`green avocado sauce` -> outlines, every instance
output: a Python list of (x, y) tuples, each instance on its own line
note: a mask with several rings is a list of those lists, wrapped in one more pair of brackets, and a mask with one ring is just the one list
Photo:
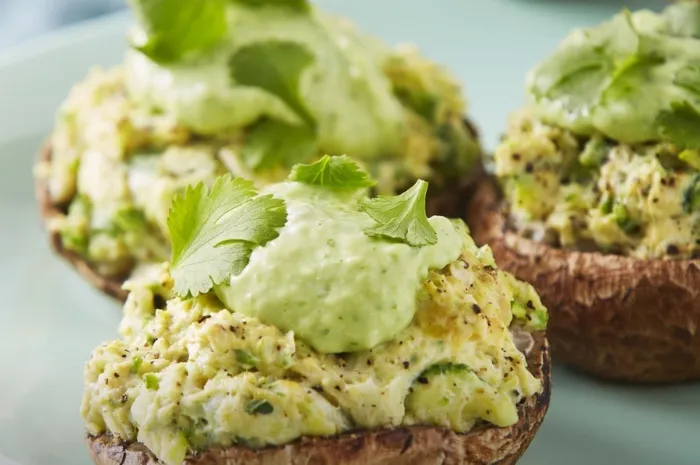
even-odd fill
[(555, 52), (530, 72), (527, 81), (527, 93), (535, 114), (544, 121), (584, 135), (599, 133), (623, 143), (631, 144), (653, 141), (668, 141), (683, 146), (688, 141), (686, 125), (700, 122), (700, 13), (700, 4), (681, 3), (667, 7), (660, 15), (646, 10), (634, 12), (624, 11), (608, 22), (593, 28), (575, 30), (563, 41)]
[(126, 62), (127, 88), (134, 98), (172, 114), (181, 123), (202, 134), (214, 134), (227, 130), (243, 128), (265, 117), (292, 123), (299, 122), (299, 116), (278, 97), (260, 88), (236, 84), (231, 76), (230, 59), (238, 51), (247, 46), (275, 41), (299, 44), (312, 54), (313, 60), (302, 73), (299, 85), (300, 100), (317, 123), (318, 145), (326, 153), (350, 153), (367, 158), (395, 154), (402, 141), (405, 124), (401, 102), (393, 95), (391, 82), (383, 72), (382, 65), (391, 51), (385, 44), (360, 34), (351, 24), (313, 9), (299, 12), (280, 7), (269, 6), (262, 8), (229, 1), (227, 8), (228, 34), (214, 49), (182, 61), (164, 64), (155, 62), (137, 50), (128, 51)]
[(240, 275), (232, 277), (227, 284), (216, 288), (216, 294), (227, 307), (294, 334), (322, 353), (351, 352), (370, 349), (380, 343), (391, 340), (409, 325), (416, 311), (417, 293), (430, 270), (442, 268), (458, 258), (464, 246), (463, 236), (448, 218), (434, 216), (428, 220), (437, 233), (437, 243), (421, 247), (369, 237), (364, 231), (373, 225), (373, 220), (357, 208), (364, 195), (337, 193), (297, 183), (283, 183), (270, 186), (266, 192), (284, 200), (287, 206), (287, 223), (277, 238), (254, 250), (249, 262)]

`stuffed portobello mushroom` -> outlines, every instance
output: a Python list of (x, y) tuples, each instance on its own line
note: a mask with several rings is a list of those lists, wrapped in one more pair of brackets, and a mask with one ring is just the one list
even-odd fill
[(201, 464), (436, 464), (513, 464), (532, 440), (547, 410), (550, 390), (550, 362), (545, 330), (548, 316), (533, 287), (496, 268), (490, 248), (475, 246), (463, 221), (425, 215), (427, 183), (420, 180), (402, 195), (369, 197), (370, 176), (347, 157), (323, 157), (319, 162), (294, 167), (288, 180), (256, 190), (252, 182), (227, 174), (218, 178), (210, 189), (201, 183), (176, 196), (167, 222), (173, 242), (172, 259), (153, 273), (126, 282), (129, 291), (120, 328), (121, 338), (96, 347), (86, 366), (82, 413), (87, 425), (87, 443), (95, 463), (105, 465), (128, 463)]
[(74, 87), (58, 113), (55, 128), (41, 154), (36, 173), (38, 196), (54, 247), (99, 288), (123, 300), (127, 293), (120, 288), (127, 277), (149, 272), (149, 268), (167, 258), (171, 247), (165, 220), (172, 196), (188, 185), (200, 182), (210, 185), (225, 172), (251, 179), (259, 186), (285, 178), (294, 163), (317, 161), (324, 153), (352, 155), (378, 179), (375, 191), (387, 195), (408, 187), (419, 177), (431, 181), (435, 191), (429, 200), (430, 210), (450, 211), (478, 161), (480, 151), (474, 128), (464, 120), (465, 106), (458, 83), (446, 70), (422, 57), (410, 45), (393, 48), (301, 0), (273, 1), (209, 1), (206, 5), (180, 0), (153, 2), (134, 0), (131, 4), (138, 22), (130, 35), (131, 46), (121, 65), (109, 70), (96, 69)]
[(663, 13), (625, 11), (601, 26), (572, 32), (552, 55), (532, 70), (527, 79), (528, 105), (512, 117), (505, 135), (489, 163), (493, 178), (480, 183), (467, 215), (476, 241), (490, 243), (499, 265), (534, 285), (551, 311), (550, 335), (554, 356), (600, 378), (638, 382), (668, 382), (700, 378), (700, 52), (699, 3), (669, 5)]

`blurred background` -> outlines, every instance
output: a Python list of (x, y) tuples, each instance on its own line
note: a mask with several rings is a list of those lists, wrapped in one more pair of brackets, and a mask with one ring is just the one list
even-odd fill
[(62, 26), (124, 9), (126, 0), (0, 0), (0, 50)]
[[(62, 26), (122, 10), (126, 7), (126, 0), (0, 0), (0, 50)], [(645, 0), (519, 0), (525, 3), (539, 4), (544, 3), (569, 3), (574, 9), (581, 8), (598, 8), (602, 6), (616, 10), (623, 6), (627, 6), (632, 9), (649, 6), (655, 3)], [(505, 0), (482, 0), (486, 2), (502, 2)], [(664, 4), (664, 0), (657, 0), (660, 7)]]

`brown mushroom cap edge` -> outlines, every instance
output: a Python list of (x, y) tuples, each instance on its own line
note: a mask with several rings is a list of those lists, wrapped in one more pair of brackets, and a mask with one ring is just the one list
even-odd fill
[[(479, 426), (462, 435), (444, 428), (421, 426), (402, 427), (370, 431), (358, 431), (346, 433), (335, 437), (306, 437), (291, 444), (255, 450), (243, 447), (212, 448), (186, 458), (184, 465), (347, 465), (374, 464), (388, 465), (435, 464), (506, 465), (516, 463), (534, 437), (547, 412), (551, 390), (551, 362), (548, 343), (544, 332), (533, 333), (534, 346), (527, 356), (528, 368), (532, 374), (542, 381), (543, 389), (540, 394), (526, 398), (518, 407), (519, 421), (506, 429), (485, 425)], [(86, 440), (93, 462), (98, 465), (154, 465), (162, 463), (141, 443), (123, 443), (109, 434), (87, 436)]]
[(558, 249), (523, 237), (508, 228), (500, 193), (493, 179), (484, 177), (476, 186), (466, 216), (473, 237), (478, 244), (489, 244), (500, 268), (511, 272), (517, 277), (534, 285), (550, 313), (547, 335), (552, 345), (554, 357), (597, 377), (610, 380), (643, 383), (675, 382), (700, 378), (700, 260), (646, 260), (593, 252), (581, 252)]

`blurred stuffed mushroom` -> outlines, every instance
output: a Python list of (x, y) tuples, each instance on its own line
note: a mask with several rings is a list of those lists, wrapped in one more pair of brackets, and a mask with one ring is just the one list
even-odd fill
[(296, 166), (288, 180), (256, 190), (251, 181), (225, 174), (209, 189), (201, 183), (174, 199), (168, 222), (173, 242), (172, 260), (153, 277), (130, 280), (119, 339), (97, 346), (86, 366), (82, 413), (88, 430), (87, 441), (94, 462), (101, 465), (129, 463), (200, 464), (319, 464), (330, 465), (432, 463), (477, 464), (514, 464), (532, 440), (547, 411), (550, 391), (550, 362), (546, 336), (547, 312), (531, 286), (496, 268), (489, 248), (475, 246), (463, 222), (425, 214), (427, 183), (420, 180), (400, 195), (371, 197), (365, 192), (374, 181), (347, 157), (324, 157), (318, 163)]
[(667, 7), (662, 13), (625, 11), (598, 27), (573, 31), (552, 55), (532, 70), (527, 79), (528, 105), (512, 117), (507, 130), (490, 163), (497, 186), (489, 180), (480, 183), (468, 214), (476, 242), (490, 242), (499, 265), (535, 285), (551, 312), (550, 336), (555, 356), (598, 377), (637, 382), (663, 382), (700, 378), (700, 147), (700, 4), (682, 3)]
[(96, 69), (74, 87), (58, 113), (55, 129), (41, 154), (36, 177), (40, 203), (55, 248), (97, 287), (122, 299), (127, 295), (120, 287), (127, 276), (151, 272), (153, 264), (168, 258), (170, 246), (166, 220), (172, 196), (189, 185), (201, 182), (210, 185), (223, 173), (246, 176), (260, 186), (284, 178), (294, 163), (315, 161), (325, 153), (352, 155), (379, 180), (375, 190), (386, 195), (411, 185), (418, 178), (428, 179), (434, 185), (428, 208), (449, 213), (478, 163), (480, 149), (474, 128), (464, 120), (465, 106), (459, 85), (447, 71), (422, 57), (410, 45), (393, 48), (361, 32), (345, 20), (329, 15), (302, 0), (270, 1), (209, 1), (203, 4), (181, 0), (156, 1), (136, 0), (131, 2), (137, 20), (123, 64), (110, 70)]

